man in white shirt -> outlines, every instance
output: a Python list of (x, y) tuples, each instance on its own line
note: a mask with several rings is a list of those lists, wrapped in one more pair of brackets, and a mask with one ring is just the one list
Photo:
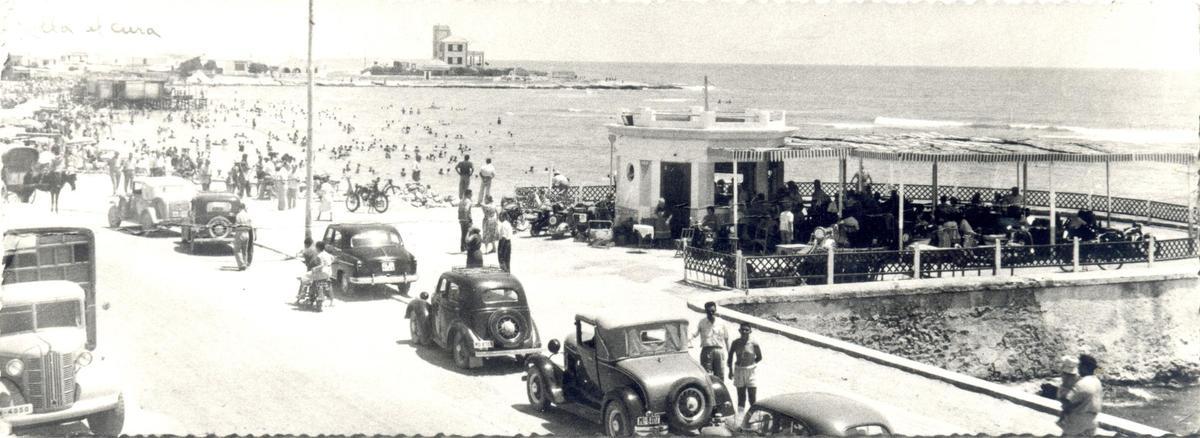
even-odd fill
[(725, 353), (729, 348), (729, 336), (726, 326), (716, 319), (716, 303), (711, 301), (705, 303), (706, 317), (699, 320), (695, 332), (690, 336), (689, 341), (698, 337), (701, 341), (700, 361), (705, 370), (720, 378), (725, 380), (726, 373), (724, 368), (725, 362)]
[(510, 272), (511, 250), (511, 239), (513, 234), (513, 230), (510, 219), (506, 213), (501, 213), (499, 216), (497, 253), (499, 265), (503, 271)]
[(251, 263), (249, 248), (252, 243), (252, 221), (244, 204), (235, 216), (235, 222), (233, 232), (234, 235), (233, 248), (235, 259), (239, 271), (244, 271)]
[(780, 244), (789, 244), (792, 242), (794, 226), (794, 215), (789, 209), (783, 209), (779, 216), (779, 223), (781, 240)]
[(484, 165), (480, 167), (479, 173), (481, 180), (479, 192), (479, 198), (477, 203), (482, 203), (485, 198), (490, 195), (490, 190), (495, 173), (495, 169), (492, 163), (492, 158), (487, 158)]
[(1062, 421), (1062, 436), (1093, 436), (1097, 428), (1097, 417), (1101, 412), (1103, 401), (1103, 390), (1101, 382), (1094, 374), (1098, 365), (1095, 358), (1083, 353), (1079, 358), (1078, 372), (1081, 377), (1071, 388), (1066, 395), (1067, 405), (1064, 409), (1064, 417)]

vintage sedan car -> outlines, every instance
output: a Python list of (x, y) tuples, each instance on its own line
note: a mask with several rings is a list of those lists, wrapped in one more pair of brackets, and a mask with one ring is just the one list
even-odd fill
[(399, 232), (392, 225), (375, 223), (376, 224), (333, 224), (328, 226), (323, 239), (326, 243), (326, 251), (335, 257), (335, 262), (333, 267), (335, 284), (341, 293), (353, 293), (358, 286), (391, 284), (396, 285), (401, 294), (407, 294), (412, 282), (418, 281), (417, 270), (417, 260), (405, 247)]
[(690, 356), (687, 345), (688, 321), (677, 318), (655, 318), (637, 315), (644, 312), (629, 312), (612, 316), (576, 315), (574, 332), (567, 337), (562, 368), (551, 359), (558, 351), (559, 343), (553, 339), (549, 344), (551, 356), (536, 355), (527, 358), (525, 379), (528, 399), (535, 409), (544, 410), (554, 405), (586, 418), (600, 418), (606, 435), (617, 436), (676, 433), (681, 434), (722, 423), (724, 418), (734, 415), (734, 408), (723, 380), (706, 372), (698, 362)]
[(191, 201), (197, 192), (195, 184), (191, 181), (180, 177), (168, 176), (170, 177), (138, 177), (134, 179), (132, 194), (120, 195), (108, 211), (108, 220), (110, 227), (117, 228), (126, 220), (135, 222), (145, 230), (152, 230), (164, 227), (182, 225), (187, 219)]
[(775, 396), (755, 403), (747, 412), (742, 423), (734, 431), (727, 428), (706, 428), (701, 434), (721, 436), (759, 435), (802, 436), (861, 436), (874, 435), (891, 436), (892, 430), (889, 422), (879, 411), (868, 405), (839, 395), (814, 392), (802, 392)]
[(509, 356), (523, 360), (526, 355), (538, 353), (541, 348), (539, 332), (531, 316), (524, 289), (516, 277), (495, 267), (457, 268), (442, 274), (428, 307), (416, 301), (417, 306), (406, 311), (415, 344), (434, 344), (451, 351), (456, 366), (465, 369), (482, 366), (482, 358)]
[(192, 198), (190, 209), (185, 221), (181, 225), (181, 238), (184, 243), (189, 245), (190, 252), (195, 252), (196, 246), (200, 244), (217, 243), (228, 244), (233, 241), (233, 225), (236, 221), (236, 214), (243, 206), (241, 199), (236, 194), (221, 192), (202, 192)]

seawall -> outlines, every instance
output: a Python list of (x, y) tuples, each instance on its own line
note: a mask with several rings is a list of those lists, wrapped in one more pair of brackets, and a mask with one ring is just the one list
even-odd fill
[(1134, 270), (1014, 277), (975, 277), (868, 284), (823, 286), (819, 292), (802, 288), (778, 289), (725, 301), (723, 305), (753, 316), (990, 381), (1020, 381), (1057, 376), (1057, 357), (1085, 352), (1098, 356), (1105, 380), (1115, 382), (1194, 383), (1200, 373), (1200, 283), (1191, 267), (1188, 271)]

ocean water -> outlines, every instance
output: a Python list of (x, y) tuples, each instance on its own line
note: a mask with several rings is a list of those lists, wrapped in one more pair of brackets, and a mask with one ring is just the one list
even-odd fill
[[(804, 135), (845, 136), (872, 133), (931, 132), (953, 135), (1029, 139), (1045, 142), (1123, 143), (1144, 151), (1196, 151), (1200, 114), (1200, 72), (1108, 70), (746, 65), (708, 64), (568, 63), (517, 62), (512, 64), (540, 70), (571, 70), (589, 79), (617, 78), (625, 81), (682, 86), (675, 90), (529, 90), (363, 87), (316, 87), (316, 110), (332, 112), (358, 129), (351, 135), (339, 131), (329, 118), (318, 127), (317, 144), (337, 145), (375, 136), (388, 144), (470, 146), (475, 157), (493, 157), (502, 178), (498, 178), (499, 187), (548, 183), (550, 168), (565, 172), (575, 184), (604, 184), (607, 180), (609, 143), (604, 125), (617, 122), (620, 110), (648, 107), (664, 110), (703, 106), (703, 76), (710, 77), (709, 101), (714, 108), (734, 111), (755, 108), (787, 111), (787, 121)], [(1111, 194), (1185, 203), (1190, 186), (1185, 170), (1174, 166), (1114, 164)], [(303, 108), (304, 87), (215, 87), (205, 91), (218, 101), (236, 97), (259, 104)], [(945, 185), (1014, 185), (1016, 169), (993, 165), (942, 165), (939, 181)], [(1058, 190), (1105, 194), (1103, 165), (1055, 165), (1055, 184)], [(863, 164), (878, 182), (929, 183), (928, 165), (897, 165), (869, 161)], [(786, 170), (790, 179), (837, 178), (834, 159), (792, 164)], [(1050, 181), (1046, 165), (1031, 165), (1030, 188), (1046, 188)], [(446, 137), (398, 133), (400, 125), (427, 124)], [(389, 164), (379, 155), (367, 155), (386, 174), (397, 173), (402, 163)], [(400, 115), (400, 107), (423, 109), (421, 115)], [(433, 181), (434, 187), (447, 188), (452, 182)], [(387, 120), (400, 121), (388, 128)]]

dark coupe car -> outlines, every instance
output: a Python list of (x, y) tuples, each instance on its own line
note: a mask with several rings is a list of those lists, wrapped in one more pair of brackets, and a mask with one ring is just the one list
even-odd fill
[(442, 274), (430, 304), (417, 301), (415, 307), (408, 312), (413, 342), (417, 344), (436, 344), (451, 351), (455, 364), (464, 369), (481, 366), (483, 358), (509, 356), (522, 359), (527, 355), (539, 352), (541, 347), (538, 330), (531, 317), (523, 286), (513, 275), (494, 267), (477, 268), (457, 268)]
[(815, 392), (802, 392), (775, 396), (755, 403), (749, 410), (736, 431), (725, 428), (708, 428), (701, 432), (706, 435), (731, 436), (753, 435), (766, 436), (770, 435), (787, 436), (862, 436), (873, 435), (890, 436), (892, 432), (890, 423), (879, 411), (868, 405), (839, 395)]
[(220, 243), (227, 244), (233, 241), (232, 226), (235, 222), (236, 212), (242, 208), (242, 200), (236, 195), (231, 193), (217, 192), (206, 192), (198, 194), (192, 198), (188, 215), (181, 225), (181, 240), (189, 246), (190, 252), (195, 252), (197, 244), (214, 243)]
[[(687, 344), (687, 320), (649, 317), (635, 311), (604, 316), (576, 315), (576, 330), (567, 337), (563, 347), (565, 367), (561, 367), (548, 356), (537, 355), (527, 358), (525, 377), (528, 400), (536, 410), (545, 410), (553, 404), (582, 417), (600, 420), (608, 436), (686, 433), (722, 422), (734, 413), (729, 393), (722, 380), (707, 373), (697, 361), (689, 355)], [(558, 351), (559, 343), (554, 339), (548, 343), (552, 357)]]
[(353, 293), (355, 288), (360, 285), (371, 285), (392, 284), (396, 285), (401, 294), (407, 294), (411, 284), (417, 280), (417, 262), (414, 256), (405, 248), (400, 235), (393, 226), (386, 224), (333, 224), (328, 226), (323, 239), (326, 244), (326, 251), (335, 257), (333, 272), (335, 283), (343, 293)]

